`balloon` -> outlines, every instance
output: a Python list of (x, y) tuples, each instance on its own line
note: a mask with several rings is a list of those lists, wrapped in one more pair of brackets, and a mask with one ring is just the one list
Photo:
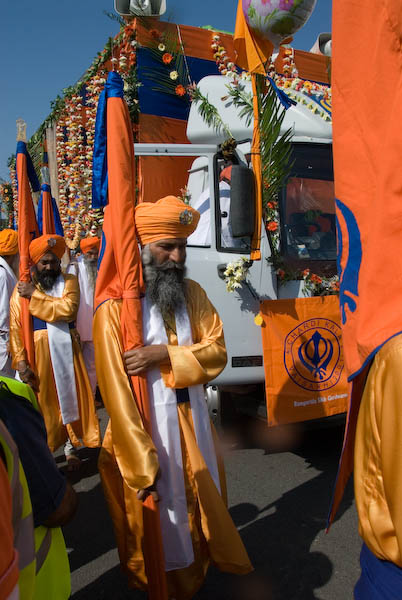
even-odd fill
[(288, 37), (292, 35), (302, 27), (308, 20), (316, 4), (316, 0), (242, 0), (243, 12), (248, 24), (253, 31), (263, 38), (267, 38), (277, 47)]

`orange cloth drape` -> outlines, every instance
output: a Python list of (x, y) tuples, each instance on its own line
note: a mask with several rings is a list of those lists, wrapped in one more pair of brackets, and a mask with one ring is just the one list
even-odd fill
[[(18, 229), (20, 260), (20, 280), (25, 281), (31, 281), (30, 270), (29, 245), (34, 238), (39, 236), (39, 232), (30, 187), (27, 168), (27, 158), (25, 152), (17, 152), (16, 167), (18, 186)], [(34, 368), (35, 361), (32, 322), (29, 311), (29, 300), (24, 298), (20, 298), (23, 339), (28, 361), (31, 367)]]
[(56, 231), (55, 227), (53, 210), (52, 203), (51, 192), (48, 190), (42, 190), (42, 213), (43, 217), (42, 232), (44, 234), (54, 234)]
[(334, 172), (337, 209), (340, 276), (340, 302), (343, 319), (342, 323), (346, 369), (354, 384), (342, 457), (339, 469), (332, 518), (342, 496), (345, 483), (352, 470), (357, 415), (368, 369), (373, 359), (386, 342), (402, 331), (402, 280), (399, 274), (402, 268), (401, 235), (402, 206), (401, 201), (402, 176), (400, 166), (402, 151), (402, 139), (395, 125), (402, 120), (402, 51), (400, 41), (402, 33), (402, 20), (399, 4), (386, 0), (379, 6), (360, 0), (354, 2), (352, 11), (347, 0), (337, 0), (333, 6), (333, 48), (332, 71)]
[[(122, 298), (121, 327), (124, 350), (143, 346), (142, 335), (142, 321), (140, 297), (141, 279), (141, 266), (138, 245), (136, 238), (134, 214), (135, 189), (134, 148), (131, 123), (127, 106), (122, 97), (110, 97), (107, 101), (107, 146), (108, 192), (109, 205), (105, 215), (103, 234), (103, 247), (101, 251), (101, 262), (95, 295), (95, 307), (111, 298)], [(150, 600), (167, 600), (168, 596), (164, 565), (164, 559), (158, 509), (150, 495), (143, 504), (145, 565), (148, 579), (148, 592)], [(131, 377), (134, 396), (143, 420), (145, 428), (150, 434), (151, 429), (146, 380), (145, 376)], [(123, 82), (117, 73), (112, 72), (107, 79), (123, 89)], [(113, 414), (111, 414), (112, 432), (113, 436)]]

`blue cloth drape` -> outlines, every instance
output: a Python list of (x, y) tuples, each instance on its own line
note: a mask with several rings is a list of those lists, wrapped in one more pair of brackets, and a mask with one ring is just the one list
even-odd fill
[(267, 77), (268, 80), (276, 93), (279, 100), (286, 110), (290, 108), (292, 105), (296, 105), (298, 103), (297, 102), (290, 98), (284, 91), (279, 88), (271, 77)]
[[(28, 151), (26, 143), (20, 140), (17, 144), (16, 155), (21, 154), (25, 154), (26, 158), (27, 166), (27, 170), (28, 176), (31, 186), (33, 192), (36, 192), (40, 190), (40, 184), (33, 165), (32, 160)], [(18, 186), (18, 180), (17, 183)]]
[[(41, 236), (43, 233), (43, 192), (48, 191), (51, 195), (51, 187), (47, 184), (42, 184), (41, 189), (41, 195), (38, 204), (38, 208), (37, 219), (39, 231)], [(53, 197), (51, 197), (53, 214), (55, 226), (55, 232), (56, 234), (64, 237), (64, 233), (57, 204)]]
[(105, 87), (99, 98), (96, 118), (93, 157), (92, 197), (92, 208), (101, 208), (107, 206), (108, 175), (107, 170), (107, 140), (106, 115), (107, 99), (113, 97), (118, 97), (123, 98), (124, 94), (124, 83), (120, 75), (115, 72), (109, 72)]

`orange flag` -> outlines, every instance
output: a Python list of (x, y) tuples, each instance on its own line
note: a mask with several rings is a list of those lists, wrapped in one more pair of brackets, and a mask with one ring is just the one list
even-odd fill
[(243, 12), (242, 0), (239, 0), (238, 4), (236, 22), (234, 36), (234, 46), (237, 53), (237, 58), (236, 62), (238, 66), (252, 73), (256, 73), (266, 75), (266, 63), (271, 56), (273, 49), (273, 45), (268, 39), (264, 39), (259, 36), (250, 29)]
[[(401, 238), (402, 204), (401, 200), (402, 178), (401, 168), (402, 140), (397, 125), (402, 121), (401, 50), (402, 21), (400, 3), (386, 0), (380, 4), (359, 0), (351, 3), (346, 0), (337, 0), (333, 5), (333, 47), (332, 70), (334, 165), (338, 239), (338, 266), (340, 273), (340, 300), (345, 361), (349, 377), (354, 386), (349, 416), (357, 414), (364, 385), (366, 372), (375, 354), (388, 340), (402, 331), (402, 265)], [(343, 490), (341, 484), (353, 468), (353, 452), (355, 429), (352, 419), (348, 430), (338, 479), (340, 486), (336, 491), (336, 503)]]
[[(101, 99), (98, 111), (103, 112), (107, 125), (98, 127), (99, 123), (97, 118), (97, 131), (103, 129), (99, 136), (103, 138), (103, 156), (94, 153), (95, 167), (100, 165), (99, 172), (107, 173), (107, 186), (108, 206), (106, 206), (100, 256), (100, 265), (95, 294), (95, 309), (103, 302), (111, 298), (122, 298), (121, 325), (124, 351), (143, 346), (142, 335), (142, 316), (140, 296), (141, 286), (141, 263), (136, 235), (134, 214), (135, 192), (134, 147), (131, 122), (127, 106), (123, 99), (123, 81), (118, 73), (110, 72), (106, 83), (105, 94)], [(150, 494), (143, 505), (144, 535), (144, 552), (145, 566), (148, 582), (148, 597), (152, 600), (168, 600), (159, 512)], [(131, 377), (133, 394), (147, 431), (151, 436), (151, 429), (146, 376)], [(104, 197), (105, 186), (101, 185), (102, 191)], [(104, 162), (107, 155), (107, 166)]]
[(56, 234), (56, 229), (54, 219), (53, 208), (50, 187), (49, 185), (42, 185), (42, 219), (43, 217), (42, 226), (42, 235), (51, 234)]
[[(34, 238), (39, 236), (39, 232), (31, 192), (30, 181), (33, 191), (38, 191), (40, 186), (31, 161), (25, 142), (20, 141), (17, 143), (16, 160), (16, 168), (18, 187), (18, 234), (20, 258), (20, 280), (25, 281), (31, 281), (30, 269), (29, 244)], [(20, 298), (22, 317), (22, 326), (24, 346), (27, 353), (27, 357), (30, 367), (34, 369), (35, 361), (32, 320), (29, 311), (29, 300), (24, 298)]]
[(256, 187), (256, 205), (254, 234), (252, 243), (251, 260), (258, 260), (261, 258), (260, 247), (262, 212), (262, 172), (260, 146), (259, 113), (256, 80), (256, 74), (266, 75), (266, 64), (271, 56), (273, 49), (273, 44), (267, 39), (263, 39), (252, 31), (247, 24), (243, 11), (242, 0), (239, 0), (237, 11), (236, 23), (234, 35), (234, 44), (237, 55), (237, 64), (244, 69), (251, 72), (252, 76), (254, 119), (254, 124), (252, 145), (251, 150), (253, 171), (255, 175)]

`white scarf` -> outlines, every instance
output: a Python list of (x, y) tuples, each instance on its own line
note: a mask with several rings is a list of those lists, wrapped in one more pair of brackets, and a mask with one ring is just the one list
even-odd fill
[[(70, 331), (68, 323), (64, 321), (58, 321), (53, 323), (46, 323), (47, 327), (50, 355), (62, 419), (64, 425), (79, 420), (79, 415), (74, 366), (73, 351)], [(63, 276), (60, 274), (55, 283), (51, 289), (45, 291), (49, 296), (61, 298), (63, 296), (65, 281)]]
[[(188, 520), (186, 496), (183, 471), (182, 456), (176, 394), (174, 389), (165, 387), (159, 368), (147, 372), (147, 378), (151, 415), (153, 441), (157, 449), (161, 475), (157, 483), (157, 487), (160, 498), (159, 505), (166, 571), (184, 568), (195, 562)], [(188, 388), (197, 443), (217, 488), (220, 492), (219, 474), (209, 418), (202, 385), (196, 385)], [(144, 341), (145, 345), (160, 344), (168, 344), (164, 323), (159, 309), (144, 298), (142, 302)], [(192, 346), (192, 338), (190, 320), (186, 309), (182, 308), (175, 313), (178, 343), (181, 346)]]

